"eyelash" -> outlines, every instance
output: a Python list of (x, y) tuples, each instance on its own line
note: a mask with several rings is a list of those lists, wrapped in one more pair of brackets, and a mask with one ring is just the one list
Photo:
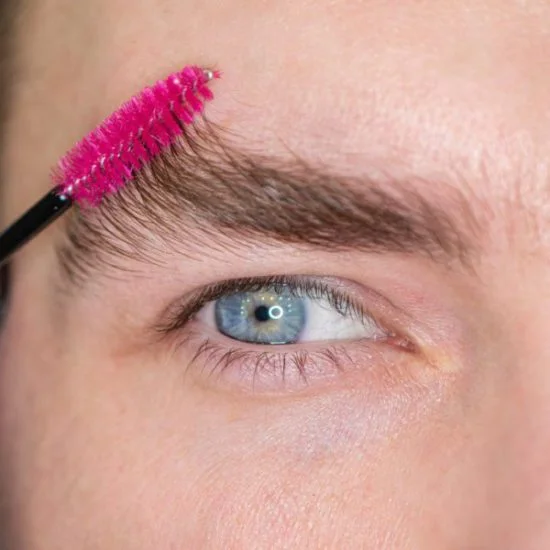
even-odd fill
[(268, 288), (273, 289), (277, 292), (281, 291), (283, 287), (293, 296), (314, 299), (328, 298), (330, 305), (343, 316), (351, 316), (356, 320), (364, 322), (366, 318), (373, 319), (372, 313), (366, 311), (358, 301), (353, 299), (346, 293), (341, 291), (324, 281), (310, 277), (280, 275), (282, 276), (257, 277), (227, 280), (206, 287), (174, 308), (169, 316), (169, 322), (159, 328), (160, 332), (166, 334), (182, 329), (193, 317), (203, 307), (209, 302), (214, 301), (226, 295), (242, 292), (259, 292)]
[[(315, 376), (324, 378), (342, 372), (344, 363), (352, 367), (358, 362), (352, 357), (357, 354), (349, 349), (352, 345), (364, 361), (366, 346), (364, 341), (330, 344), (322, 344), (322, 349), (310, 350), (282, 350), (293, 345), (270, 346), (269, 351), (262, 345), (228, 342), (227, 337), (222, 337), (225, 343), (214, 342), (195, 327), (188, 330), (196, 314), (208, 303), (230, 294), (241, 292), (259, 292), (268, 288), (277, 291), (283, 287), (293, 295), (313, 299), (325, 299), (339, 313), (364, 323), (373, 321), (380, 327), (379, 321), (373, 313), (367, 310), (359, 300), (325, 280), (312, 277), (282, 275), (228, 280), (210, 285), (171, 307), (166, 316), (167, 322), (156, 328), (162, 337), (176, 336), (176, 345), (178, 349), (184, 346), (194, 344), (195, 349), (187, 369), (191, 369), (199, 362), (203, 363), (202, 371), (211, 376), (237, 371), (235, 375), (239, 382), (248, 379), (253, 389), (257, 389), (267, 379), (271, 389), (281, 383), (287, 386), (294, 380), (295, 385), (307, 387)], [(383, 327), (385, 337), (377, 340), (368, 340), (368, 354), (370, 363), (374, 354), (373, 343), (391, 344), (407, 352), (414, 351), (410, 341), (394, 331)]]

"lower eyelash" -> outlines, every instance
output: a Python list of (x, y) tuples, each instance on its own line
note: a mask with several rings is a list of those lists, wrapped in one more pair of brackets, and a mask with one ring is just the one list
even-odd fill
[(187, 365), (187, 370), (198, 368), (206, 376), (222, 377), (227, 381), (232, 381), (251, 390), (260, 389), (264, 391), (295, 391), (308, 387), (313, 380), (332, 378), (346, 368), (352, 368), (355, 362), (344, 345), (326, 345), (320, 350), (297, 350), (276, 352), (270, 351), (255, 351), (235, 347), (229, 348), (207, 339), (201, 342)]

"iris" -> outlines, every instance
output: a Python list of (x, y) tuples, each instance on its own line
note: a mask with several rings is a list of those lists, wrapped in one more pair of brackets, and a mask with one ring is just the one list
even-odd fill
[(217, 300), (215, 304), (215, 317), (217, 329), (226, 336), (240, 341), (257, 344), (289, 344), (297, 342), (307, 323), (306, 307), (305, 302), (307, 298), (298, 296), (289, 289), (284, 287), (275, 289), (266, 289), (256, 292), (241, 292), (228, 295)]

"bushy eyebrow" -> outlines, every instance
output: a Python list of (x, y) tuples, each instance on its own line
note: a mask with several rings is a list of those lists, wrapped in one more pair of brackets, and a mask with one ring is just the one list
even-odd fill
[(457, 224), (456, 209), (460, 209), (459, 218), (474, 218), (465, 200), (457, 202), (454, 213), (440, 207), (407, 182), (337, 174), (289, 153), (287, 157), (275, 157), (241, 149), (225, 130), (202, 120), (143, 171), (122, 192), (107, 198), (99, 208), (80, 211), (70, 219), (67, 229), (67, 239), (59, 251), (62, 267), (71, 280), (78, 281), (98, 270), (119, 270), (122, 258), (150, 262), (162, 262), (167, 250), (184, 253), (198, 247), (203, 256), (211, 249), (218, 250), (235, 242), (283, 243), (332, 251), (352, 251), (372, 253), (394, 252), (426, 255), (435, 260), (467, 262), (476, 237), (463, 228), (472, 227), (471, 222)]

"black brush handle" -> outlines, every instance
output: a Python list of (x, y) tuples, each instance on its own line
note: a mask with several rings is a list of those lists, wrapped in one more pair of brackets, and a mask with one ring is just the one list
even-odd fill
[(70, 208), (72, 204), (72, 199), (53, 190), (48, 193), (33, 206), (20, 218), (4, 232), (0, 236), (0, 266), (6, 262), (11, 255)]

